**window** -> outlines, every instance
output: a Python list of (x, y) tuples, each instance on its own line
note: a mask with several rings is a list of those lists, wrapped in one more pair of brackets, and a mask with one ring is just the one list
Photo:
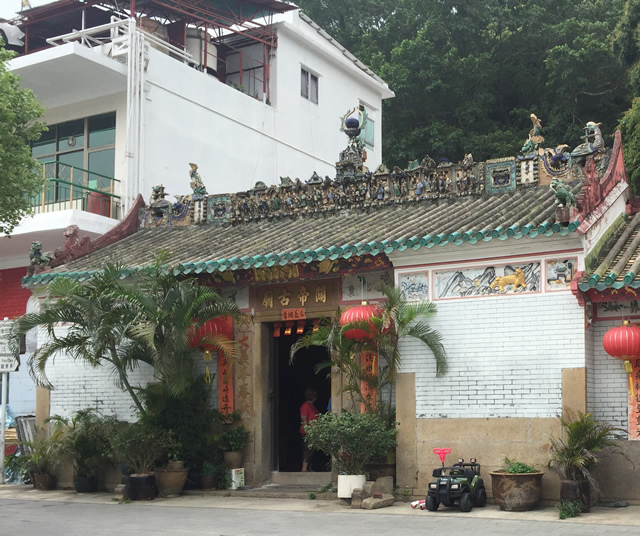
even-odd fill
[(319, 81), (318, 76), (310, 72), (304, 68), (301, 68), (301, 96), (306, 99), (316, 104), (318, 103), (318, 97), (319, 89), (318, 91)]
[(375, 120), (376, 110), (361, 103), (359, 107), (364, 117), (364, 126), (363, 126), (359, 137), (364, 143), (367, 148), (374, 151), (375, 145)]
[[(102, 115), (49, 126), (49, 130), (42, 134), (41, 138), (32, 144), (32, 155), (42, 162), (49, 162), (56, 161), (67, 166), (57, 166), (62, 169), (56, 171), (56, 177), (67, 180), (68, 166), (88, 170), (98, 174), (113, 178), (115, 167), (115, 113)], [(105, 187), (104, 180), (98, 175), (90, 174), (86, 186), (93, 188)], [(74, 177), (74, 183), (78, 181)]]
[[(73, 190), (73, 199), (81, 199), (88, 192), (82, 189), (71, 189), (69, 182), (87, 188), (109, 192), (114, 185), (108, 177), (113, 178), (115, 173), (115, 131), (116, 117), (115, 112), (48, 126), (48, 132), (43, 133), (40, 139), (32, 143), (32, 155), (41, 162), (46, 164), (44, 171), (46, 177), (60, 179), (46, 188), (44, 202), (51, 203), (66, 200)], [(39, 205), (41, 197), (34, 201)]]

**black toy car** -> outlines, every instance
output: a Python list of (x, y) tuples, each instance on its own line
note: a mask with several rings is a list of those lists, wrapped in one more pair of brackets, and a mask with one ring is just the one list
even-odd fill
[(430, 511), (436, 511), (441, 503), (445, 506), (453, 506), (457, 500), (461, 511), (470, 512), (473, 506), (482, 507), (486, 506), (486, 492), (483, 480), (480, 475), (480, 466), (475, 459), (471, 459), (470, 463), (464, 463), (464, 459), (459, 459), (457, 463), (450, 467), (443, 467), (433, 471), (434, 481), (429, 484), (428, 491), (425, 502), (426, 509)]

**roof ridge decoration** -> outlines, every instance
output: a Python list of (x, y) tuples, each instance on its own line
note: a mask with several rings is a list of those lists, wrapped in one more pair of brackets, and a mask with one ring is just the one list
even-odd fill
[[(207, 195), (203, 182), (198, 181), (199, 191), (194, 187), (193, 166), (190, 175), (193, 194), (188, 196), (176, 196), (178, 202), (171, 204), (165, 200), (162, 186), (156, 186), (148, 207), (140, 211), (140, 227), (177, 226), (194, 224), (225, 225), (303, 217), (319, 218), (350, 211), (370, 211), (390, 206), (426, 202), (453, 202), (459, 198), (470, 196), (477, 197), (505, 193), (527, 188), (555, 184), (558, 189), (562, 184), (585, 178), (585, 169), (578, 161), (574, 162), (565, 145), (545, 149), (541, 147), (543, 140), (541, 120), (531, 113), (533, 127), (519, 155), (480, 162), (475, 162), (471, 153), (466, 154), (461, 162), (453, 163), (446, 158), (440, 158), (437, 162), (427, 154), (423, 159), (411, 161), (406, 169), (395, 167), (390, 171), (383, 163), (373, 172), (366, 167), (367, 152), (360, 135), (367, 121), (366, 112), (359, 106), (348, 111), (342, 119), (342, 129), (349, 138), (347, 146), (340, 154), (334, 180), (327, 175), (323, 178), (314, 172), (310, 179), (304, 182), (298, 178), (280, 177), (280, 184), (267, 186), (263, 181), (258, 181), (253, 189), (243, 192)], [(591, 153), (583, 154), (578, 150), (582, 145), (575, 149), (581, 164)], [(602, 148), (593, 149), (601, 159), (605, 157)], [(567, 223), (570, 217), (568, 213), (561, 221)], [(587, 125), (598, 125), (590, 121)]]

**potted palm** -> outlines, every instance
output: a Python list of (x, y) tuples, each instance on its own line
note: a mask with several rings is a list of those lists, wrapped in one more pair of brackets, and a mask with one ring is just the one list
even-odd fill
[(366, 464), (375, 459), (382, 457), (396, 447), (396, 427), (388, 428), (384, 419), (375, 414), (360, 413), (354, 414), (345, 412), (341, 414), (332, 413), (322, 414), (309, 425), (305, 427), (307, 444), (312, 449), (323, 451), (332, 458), (335, 469), (338, 473), (338, 498), (351, 498), (353, 489), (362, 487), (366, 479), (364, 468)]
[(61, 456), (72, 463), (74, 468), (74, 485), (77, 493), (95, 492), (98, 488), (98, 478), (100, 470), (111, 460), (112, 449), (109, 437), (113, 419), (103, 417), (91, 409), (85, 409), (77, 412), (70, 420), (59, 416), (53, 416), (47, 420), (60, 426), (63, 433), (60, 443)]
[(131, 473), (129, 477), (130, 495), (132, 500), (150, 500), (155, 498), (157, 491), (153, 469), (157, 461), (166, 458), (169, 451), (175, 444), (171, 433), (160, 428), (139, 422), (120, 426), (114, 435), (113, 444), (116, 453), (120, 460), (128, 469)]
[(545, 473), (536, 470), (533, 466), (525, 463), (505, 458), (505, 467), (498, 471), (490, 472), (492, 485), (492, 491), (495, 502), (503, 511), (527, 511), (535, 508), (540, 499), (542, 477)]
[(56, 480), (53, 472), (62, 459), (60, 449), (60, 433), (56, 431), (49, 435), (44, 435), (43, 430), (36, 434), (36, 440), (29, 442), (23, 442), (24, 462), (23, 460), (25, 470), (33, 483), (35, 489), (42, 490), (53, 490), (56, 486)]
[(579, 412), (575, 414), (569, 412), (560, 418), (562, 436), (557, 438), (551, 437), (551, 459), (548, 465), (557, 472), (561, 480), (560, 498), (565, 501), (581, 501), (583, 512), (589, 512), (591, 504), (591, 487), (598, 491), (598, 485), (592, 474), (591, 470), (598, 461), (600, 452), (604, 449), (614, 445), (613, 432), (626, 433), (624, 430), (602, 422), (596, 419), (592, 413), (585, 413)]

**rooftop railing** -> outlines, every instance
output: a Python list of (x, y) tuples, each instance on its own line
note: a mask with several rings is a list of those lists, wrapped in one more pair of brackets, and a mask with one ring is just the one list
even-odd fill
[(40, 194), (30, 198), (35, 214), (74, 209), (92, 213), (115, 219), (120, 219), (120, 196), (114, 194), (115, 184), (118, 180), (103, 174), (69, 165), (58, 161), (42, 163), (42, 170), (44, 183)]

